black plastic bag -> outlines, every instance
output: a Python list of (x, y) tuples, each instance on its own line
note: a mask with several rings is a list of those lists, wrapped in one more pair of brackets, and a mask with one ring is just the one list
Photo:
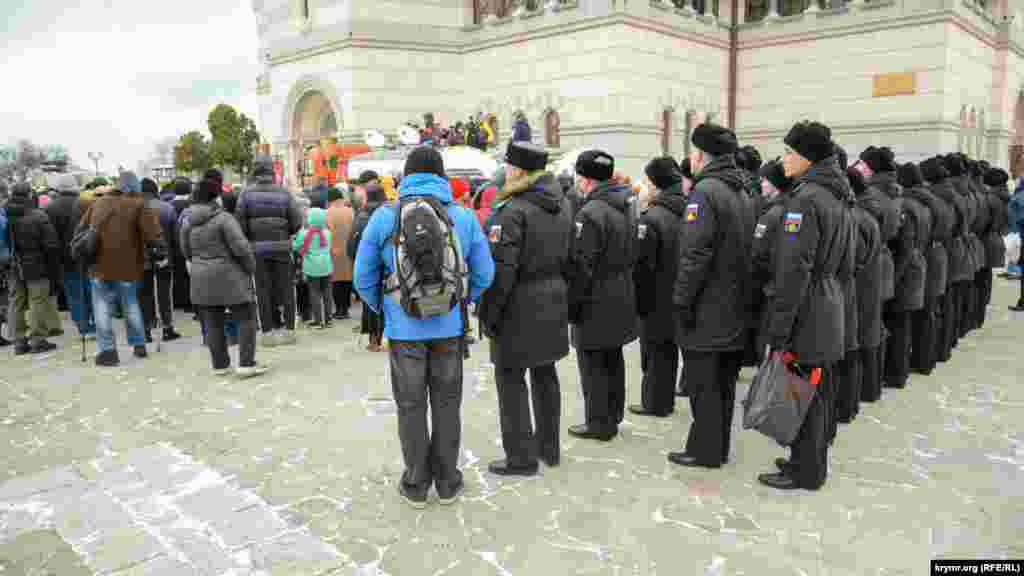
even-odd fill
[(758, 370), (743, 402), (744, 413), (743, 418), (743, 429), (754, 429), (774, 439), (782, 446), (790, 446), (796, 438), (811, 403), (817, 391), (817, 385), (820, 380), (820, 369), (816, 369), (814, 374), (805, 377), (795, 363), (781, 353), (776, 352), (766, 356)]

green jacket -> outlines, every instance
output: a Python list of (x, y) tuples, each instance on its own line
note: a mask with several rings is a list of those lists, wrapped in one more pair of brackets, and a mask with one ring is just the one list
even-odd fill
[[(305, 277), (320, 278), (333, 275), (333, 259), (331, 253), (332, 239), (331, 234), (326, 225), (326, 212), (319, 208), (311, 208), (308, 212), (307, 225), (293, 236), (292, 247), (293, 251), (299, 254), (302, 259), (302, 268)], [(310, 236), (307, 250), (303, 254), (303, 248), (306, 243), (307, 236)]]

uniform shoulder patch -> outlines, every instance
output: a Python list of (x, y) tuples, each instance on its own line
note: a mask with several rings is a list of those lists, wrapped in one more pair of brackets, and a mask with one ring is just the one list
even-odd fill
[(575, 235), (576, 239), (582, 239), (583, 234), (583, 230), (584, 224), (580, 221), (575, 221)]
[(767, 231), (767, 225), (758, 223), (756, 226), (754, 234), (754, 237), (758, 239), (762, 239)]
[(492, 225), (490, 228), (488, 238), (490, 243), (497, 243), (501, 241), (502, 235), (502, 229), (501, 225)]
[(787, 233), (797, 233), (800, 231), (802, 223), (802, 213), (796, 212), (789, 212), (785, 214), (784, 224), (784, 228)]
[(638, 224), (637, 231), (637, 238), (641, 240), (646, 239), (648, 228), (646, 224)]
[(697, 221), (699, 213), (700, 205), (696, 203), (692, 203), (687, 205), (686, 211), (686, 215), (685, 219), (687, 223), (689, 223)]

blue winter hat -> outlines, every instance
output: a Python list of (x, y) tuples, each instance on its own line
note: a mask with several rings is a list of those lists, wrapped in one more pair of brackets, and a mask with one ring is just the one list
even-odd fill
[(139, 179), (135, 173), (130, 171), (126, 171), (121, 173), (117, 187), (121, 192), (126, 194), (133, 193), (141, 193), (141, 184)]

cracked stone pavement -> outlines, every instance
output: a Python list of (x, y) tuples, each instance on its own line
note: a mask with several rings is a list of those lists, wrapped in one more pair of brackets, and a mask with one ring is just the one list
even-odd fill
[[(736, 432), (731, 462), (720, 470), (694, 471), (668, 464), (665, 454), (680, 447), (691, 418), (684, 398), (671, 419), (648, 419), (628, 414), (620, 436), (609, 444), (580, 441), (563, 434), (563, 465), (529, 479), (500, 479), (486, 474), (486, 462), (501, 455), (493, 374), (485, 344), (477, 344), (465, 368), (462, 458), (468, 489), (458, 505), (415, 511), (399, 500), (394, 486), (402, 468), (385, 355), (367, 352), (357, 344), (348, 320), (323, 333), (301, 332), (298, 346), (258, 351), (274, 368), (269, 376), (245, 381), (212, 376), (196, 323), (181, 315), (178, 328), (187, 336), (140, 362), (123, 349), (121, 368), (101, 371), (82, 360), (71, 324), (56, 353), (33, 358), (0, 357), (0, 576), (156, 575), (560, 575), (751, 574), (808, 575), (922, 574), (933, 557), (1024, 557), (1024, 363), (1020, 356), (1024, 317), (1007, 311), (1018, 288), (998, 279), (986, 327), (962, 340), (952, 360), (927, 377), (913, 375), (907, 390), (886, 390), (882, 403), (864, 406), (857, 422), (841, 428), (832, 451), (829, 483), (820, 493), (770, 491), (754, 479), (785, 451), (754, 431)], [(574, 356), (558, 363), (563, 399), (563, 428), (581, 420), (582, 404)], [(628, 400), (639, 402), (639, 347), (635, 343), (626, 350)], [(753, 372), (744, 370), (737, 394), (742, 400)], [(123, 322), (114, 322), (123, 344)]]

